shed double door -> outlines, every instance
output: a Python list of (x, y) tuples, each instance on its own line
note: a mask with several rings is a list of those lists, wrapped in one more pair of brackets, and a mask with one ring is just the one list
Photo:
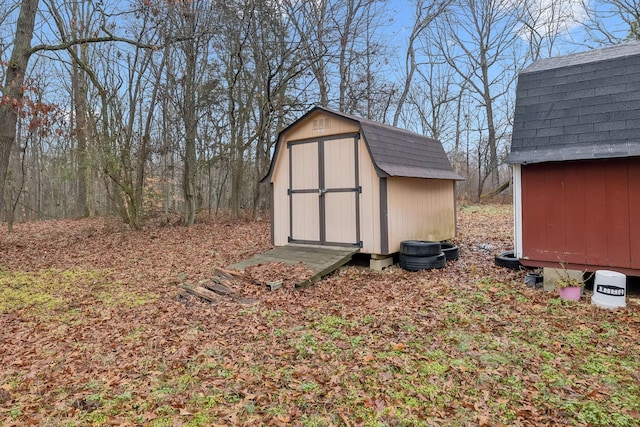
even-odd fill
[(360, 247), (359, 212), (359, 195), (361, 191), (358, 180), (358, 135), (345, 136), (288, 142), (289, 160), (289, 178), (290, 230), (289, 241), (293, 243), (314, 244), (332, 246), (347, 246)]

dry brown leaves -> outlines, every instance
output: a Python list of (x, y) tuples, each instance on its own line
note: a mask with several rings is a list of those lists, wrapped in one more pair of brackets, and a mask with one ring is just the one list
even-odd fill
[[(272, 264), (247, 269), (245, 280), (233, 281), (233, 295), (257, 300), (247, 306), (233, 297), (223, 297), (212, 305), (193, 297), (178, 298), (180, 283), (210, 283), (217, 270), (270, 248), (268, 221), (232, 221), (202, 218), (194, 227), (154, 226), (142, 231), (116, 229), (102, 219), (51, 221), (16, 225), (13, 235), (0, 230), (0, 264), (4, 271), (24, 273), (26, 287), (36, 274), (62, 283), (73, 273), (73, 286), (50, 289), (58, 301), (48, 309), (40, 301), (20, 310), (0, 312), (0, 424), (7, 425), (334, 425), (410, 425), (425, 420), (434, 425), (519, 425), (590, 424), (559, 401), (605, 403), (621, 395), (603, 369), (615, 369), (615, 381), (628, 388), (639, 380), (630, 355), (637, 355), (640, 326), (637, 304), (616, 312), (601, 311), (586, 303), (556, 306), (554, 295), (522, 286), (523, 274), (493, 266), (493, 255), (510, 247), (512, 223), (510, 206), (492, 206), (481, 209), (465, 208), (458, 213), (460, 259), (441, 270), (408, 273), (395, 266), (379, 273), (355, 265), (347, 266), (309, 288), (300, 290), (289, 285), (309, 274), (299, 266)], [(290, 284), (273, 292), (252, 282), (284, 279)], [(631, 403), (615, 410), (630, 418), (639, 411)], [(625, 361), (617, 367), (609, 364), (609, 356)], [(590, 350), (597, 344), (604, 349), (601, 355)]]
[(311, 277), (312, 271), (303, 264), (299, 263), (293, 265), (282, 262), (271, 262), (273, 263), (260, 264), (244, 268), (244, 276), (250, 281), (260, 284), (266, 284), (269, 282), (275, 282), (282, 281), (284, 286), (294, 286), (307, 280)]

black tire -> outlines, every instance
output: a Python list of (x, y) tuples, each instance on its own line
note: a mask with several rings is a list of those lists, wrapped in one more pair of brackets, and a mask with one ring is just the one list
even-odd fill
[(437, 256), (442, 252), (440, 243), (431, 241), (410, 240), (406, 240), (401, 242), (400, 247), (400, 253), (406, 255), (419, 257), (432, 256)]
[(415, 271), (431, 269), (439, 269), (445, 267), (446, 263), (446, 258), (444, 252), (434, 256), (413, 256), (400, 253), (399, 260), (400, 267), (408, 271)]
[(443, 242), (441, 244), (442, 251), (445, 255), (447, 261), (456, 260), (459, 258), (459, 251), (458, 246), (451, 243)]
[(521, 270), (522, 266), (519, 260), (515, 257), (513, 249), (510, 251), (506, 251), (502, 252), (498, 255), (495, 256), (495, 265), (498, 266), (514, 270)]

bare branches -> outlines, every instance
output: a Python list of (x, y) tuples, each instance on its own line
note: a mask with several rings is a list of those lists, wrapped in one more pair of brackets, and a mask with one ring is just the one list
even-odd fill
[(415, 5), (415, 19), (413, 28), (408, 40), (408, 43), (405, 62), (405, 77), (404, 86), (396, 107), (393, 120), (393, 126), (397, 126), (399, 118), (408, 95), (411, 88), (413, 77), (418, 68), (416, 60), (415, 44), (417, 40), (435, 19), (445, 11), (447, 7), (451, 4), (452, 0), (443, 0), (435, 2), (420, 0), (416, 0)]
[(604, 0), (596, 2), (590, 2), (584, 1), (584, 8), (587, 14), (587, 18), (584, 23), (583, 28), (587, 36), (587, 42), (593, 44), (594, 42), (599, 45), (610, 45), (624, 42), (640, 40), (640, 1), (636, 0)]

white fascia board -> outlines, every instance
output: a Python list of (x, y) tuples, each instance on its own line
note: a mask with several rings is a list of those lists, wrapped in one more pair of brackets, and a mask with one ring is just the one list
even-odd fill
[(517, 259), (523, 258), (522, 231), (522, 196), (521, 173), (521, 164), (512, 164), (513, 182), (513, 204), (514, 226), (514, 254)]

